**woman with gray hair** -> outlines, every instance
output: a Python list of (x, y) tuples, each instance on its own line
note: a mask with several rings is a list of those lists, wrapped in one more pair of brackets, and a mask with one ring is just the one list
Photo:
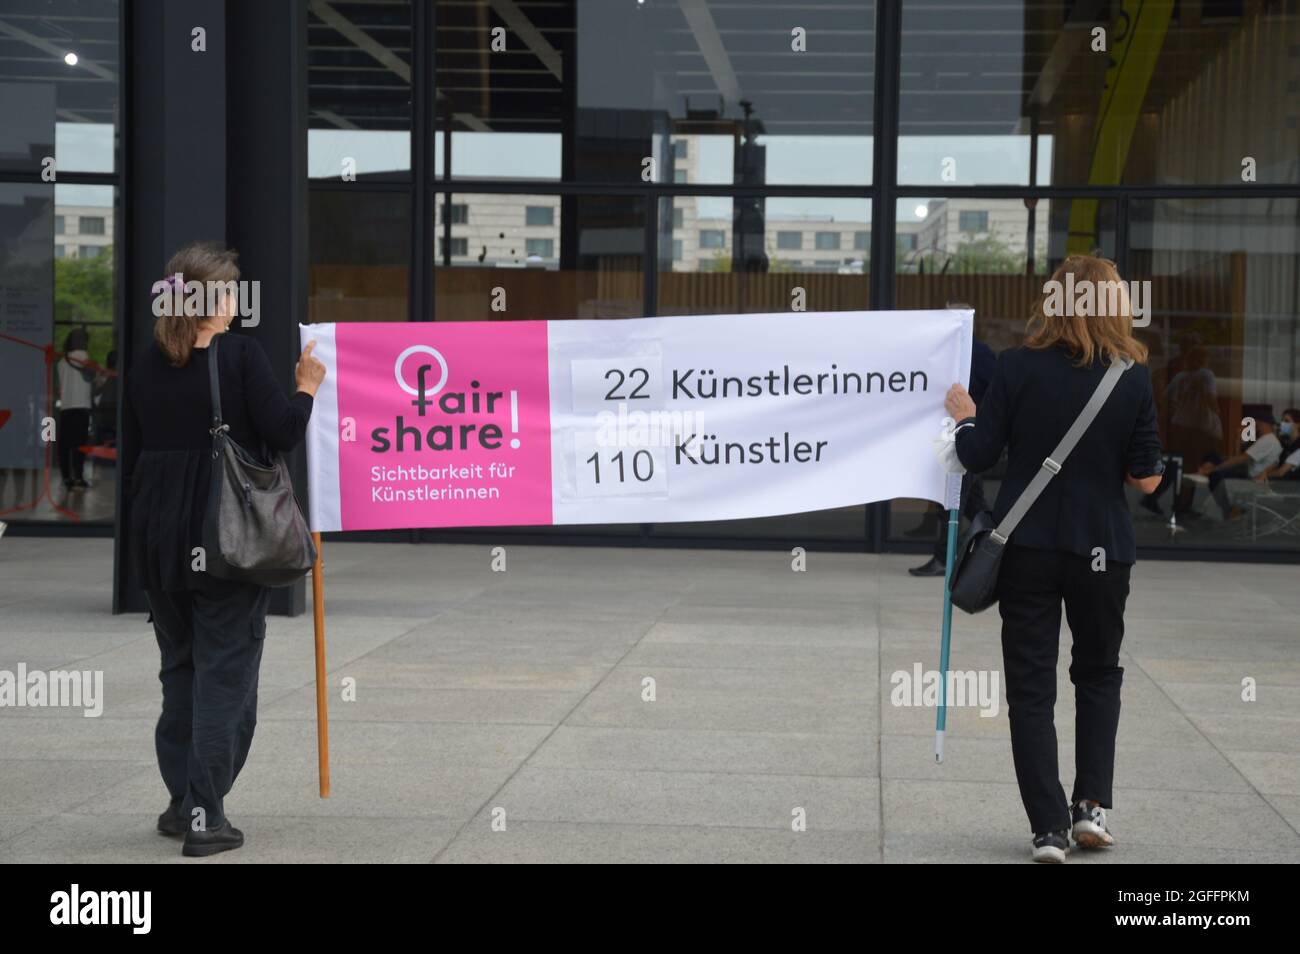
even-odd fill
[(235, 252), (214, 244), (200, 243), (181, 248), (167, 265), (167, 278), (154, 287), (171, 301), (197, 282), (215, 306), (209, 315), (166, 306), (155, 324), (154, 344), (130, 367), (123, 414), (124, 476), (130, 497), (127, 537), (135, 569), (144, 585), (161, 657), (162, 712), (155, 731), (156, 755), (171, 802), (156, 824), (162, 834), (184, 836), (183, 855), (204, 856), (240, 847), (244, 836), (226, 817), (223, 803), (248, 755), (256, 723), (258, 679), (270, 592), (266, 586), (217, 578), (207, 573), (201, 533), (211, 483), (213, 413), (208, 363), (217, 361), (222, 417), (231, 438), (246, 448), (292, 449), (302, 440), (325, 369), (306, 346), (296, 366), (296, 392), (289, 398), (256, 339), (227, 333), (237, 309), (232, 289), (239, 276)]

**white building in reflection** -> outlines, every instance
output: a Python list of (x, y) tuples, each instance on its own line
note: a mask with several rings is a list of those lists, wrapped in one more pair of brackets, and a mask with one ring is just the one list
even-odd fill
[(54, 229), (55, 237), (54, 255), (56, 259), (82, 259), (99, 257), (110, 252), (113, 241), (113, 206), (56, 204)]

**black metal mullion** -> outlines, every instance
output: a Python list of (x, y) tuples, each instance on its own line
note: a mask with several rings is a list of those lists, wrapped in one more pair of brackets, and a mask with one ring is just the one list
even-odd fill
[[(124, 321), (129, 302), (127, 276), (133, 274), (132, 263), (134, 257), (127, 240), (131, 236), (129, 190), (134, 184), (130, 174), (129, 131), (132, 96), (133, 64), (130, 22), (135, 13), (135, 0), (127, 0), (119, 8), (118, 31), (119, 52), (118, 119), (114, 157), (115, 180), (113, 253), (114, 309), (114, 345), (120, 357), (134, 353), (135, 343), (130, 331), (130, 322)], [(114, 547), (111, 612), (115, 615), (124, 611), (121, 598), (123, 562), (127, 557), (123, 516), (127, 491), (123, 480), (117, 480), (114, 493), (113, 535)], [(115, 424), (118, 436), (125, 432), (123, 414), (126, 402), (119, 399)], [(119, 358), (119, 368), (124, 364)]]
[(1130, 199), (1126, 196), (1116, 199), (1115, 222), (1115, 260), (1117, 268), (1122, 275), (1127, 275), (1130, 259), (1130, 250), (1129, 246), (1130, 236)]
[(433, 3), (414, 3), (412, 7), (412, 82), (411, 181), (410, 264), (409, 268), (408, 321), (427, 321), (433, 318), (433, 255), (431, 245), (432, 217), (432, 167), (433, 127), (431, 122), (432, 102), (435, 98), (433, 64), (434, 45), (430, 40), (433, 24)]
[[(894, 274), (896, 263), (896, 190), (901, 28), (901, 5), (885, 0), (876, 2), (874, 94), (873, 101), (873, 205), (871, 230), (870, 307), (875, 310), (889, 310), (895, 301)], [(881, 552), (888, 531), (891, 503), (884, 501), (866, 505), (865, 527), (867, 552)]]
[[(657, 283), (659, 263), (659, 216), (660, 198), (655, 196), (647, 196), (644, 201), (643, 295), (643, 315), (648, 316), (658, 316), (658, 306)], [(671, 222), (671, 197), (669, 203), (669, 216)]]
[(55, 181), (44, 180), (41, 172), (16, 170), (0, 173), (0, 183), (13, 184), (59, 185), (65, 184), (115, 186), (120, 182), (120, 173), (61, 172), (55, 167)]
[(412, 190), (413, 183), (408, 180), (374, 180), (358, 179), (354, 181), (347, 181), (337, 178), (328, 179), (310, 179), (308, 186), (310, 190), (323, 192), (330, 191), (359, 192), (394, 193), (406, 193)]
[(896, 254), (896, 191), (900, 56), (901, 30), (901, 10), (899, 4), (882, 1), (876, 4), (875, 87), (873, 105), (873, 175), (875, 207), (872, 214), (871, 285), (871, 305), (877, 309), (891, 308), (894, 300), (893, 276)]
[[(875, 189), (869, 185), (840, 186), (802, 185), (753, 185), (616, 182), (513, 179), (489, 179), (449, 178), (445, 177), (436, 180), (438, 188), (478, 193), (587, 196), (638, 195), (665, 197), (675, 195), (847, 198), (872, 198)], [(404, 182), (374, 182), (374, 188), (405, 188)], [(313, 181), (313, 187), (340, 186), (337, 180), (322, 179)]]
[[(445, 267), (451, 267), (452, 247), (452, 192), (450, 187), (452, 180), (453, 148), (453, 120), (450, 105), (445, 109), (441, 109), (438, 104), (435, 85), (434, 102), (434, 123), (443, 122), (443, 176), (440, 182), (435, 177), (435, 184), (446, 189), (435, 194), (435, 211), (441, 207), (441, 247), (440, 264)], [(430, 41), (436, 49), (436, 21)], [(436, 167), (429, 172), (434, 173)]]
[(1057, 184), (1053, 185), (980, 185), (964, 186), (942, 185), (900, 185), (895, 188), (896, 197), (951, 198), (1100, 198), (1235, 198), (1300, 197), (1300, 185), (1286, 184), (1239, 185), (1121, 185)]

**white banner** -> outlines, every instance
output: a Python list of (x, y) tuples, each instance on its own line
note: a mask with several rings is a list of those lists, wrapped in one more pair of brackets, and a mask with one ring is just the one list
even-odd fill
[(949, 480), (935, 457), (933, 443), (943, 430), (945, 393), (952, 382), (968, 382), (973, 312), (941, 310), (728, 315), (592, 321), (316, 325), (301, 328), (327, 366), (327, 382), (317, 399), (309, 436), (313, 529), (324, 530), (418, 527), (659, 522), (741, 519), (843, 507), (899, 497), (923, 498), (954, 506), (957, 480)]

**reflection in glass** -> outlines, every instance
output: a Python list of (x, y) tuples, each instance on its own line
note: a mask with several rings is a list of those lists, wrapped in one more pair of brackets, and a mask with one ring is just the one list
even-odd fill
[(329, 189), (310, 191), (310, 273), (308, 310), (310, 322), (408, 321), (410, 242), (409, 196), (404, 193), (383, 192), (369, 193)]
[(52, 0), (40, 4), (26, 3), (0, 11), (0, 165), (0, 172), (114, 172), (114, 141), (119, 109), (118, 3), (114, 0)]
[[(975, 310), (975, 337), (995, 353), (1020, 345), (1032, 305), (1041, 293), (1044, 282), (1069, 253), (1094, 253), (1115, 258), (1115, 201), (1078, 199), (911, 198), (897, 202), (896, 306), (900, 309), (929, 309), (962, 306)], [(934, 543), (942, 529), (942, 513), (935, 503), (901, 498), (890, 503), (890, 538)], [(984, 475), (984, 494), (989, 501), (994, 500), (1002, 477), (999, 468)], [(1075, 231), (1079, 223), (1089, 223), (1088, 229)]]
[(438, 119), (435, 146), (436, 175), (576, 181), (745, 184), (782, 183), (853, 184), (870, 182), (875, 7), (871, 0), (852, 0), (797, 9), (775, 2), (616, 3), (603, 0), (550, 3), (523, 1), (507, 4), (436, 2)]
[[(114, 317), (113, 231), (115, 190), (109, 186), (0, 184), (0, 236), (4, 236), (0, 265), (0, 520), (106, 522), (113, 518), (116, 490), (117, 363)], [(54, 365), (46, 365), (45, 349), (53, 347)], [(47, 419), (54, 421), (53, 441), (47, 441)], [(62, 218), (65, 227), (56, 235), (55, 218)]]
[(506, 320), (639, 317), (644, 314), (642, 264), (645, 228), (644, 201), (638, 197), (475, 194), (441, 195), (438, 216), (438, 266), (434, 276), (436, 320)]
[(870, 204), (869, 199), (679, 196), (660, 200), (658, 290), (660, 315), (789, 311), (801, 302), (805, 311), (862, 310), (868, 307)]
[(899, 182), (910, 184), (1061, 184), (1066, 185), (1300, 183), (1300, 132), (1294, 120), (1295, 89), (1288, 85), (1300, 36), (1300, 11), (1294, 3), (1086, 3), (1069, 0), (1019, 0), (997, 4), (972, 4), (963, 0), (908, 0), (903, 4), (900, 101)]
[(410, 177), (411, 87), (411, 6), (402, 0), (388, 0), (382, 3), (348, 2), (310, 4), (308, 8), (308, 149), (309, 177), (359, 181)]
[[(1179, 199), (1134, 201), (1132, 208), (1130, 278), (1151, 281), (1152, 323), (1139, 334), (1151, 350), (1150, 365), (1156, 392), (1162, 443), (1168, 453), (1176, 456), (1184, 475), (1194, 475), (1204, 462), (1221, 462), (1243, 451), (1249, 442), (1242, 419), (1253, 419), (1262, 448), (1275, 440), (1284, 449), (1297, 435), (1267, 437), (1277, 426), (1264, 423), (1269, 416), (1280, 422), (1285, 410), (1300, 407), (1300, 230), (1297, 226), (1300, 199)], [(1291, 471), (1287, 478), (1261, 483), (1249, 472), (1231, 475), (1212, 488), (1206, 478), (1169, 479), (1151, 499), (1132, 501), (1140, 539), (1194, 546), (1300, 547), (1300, 482)]]

